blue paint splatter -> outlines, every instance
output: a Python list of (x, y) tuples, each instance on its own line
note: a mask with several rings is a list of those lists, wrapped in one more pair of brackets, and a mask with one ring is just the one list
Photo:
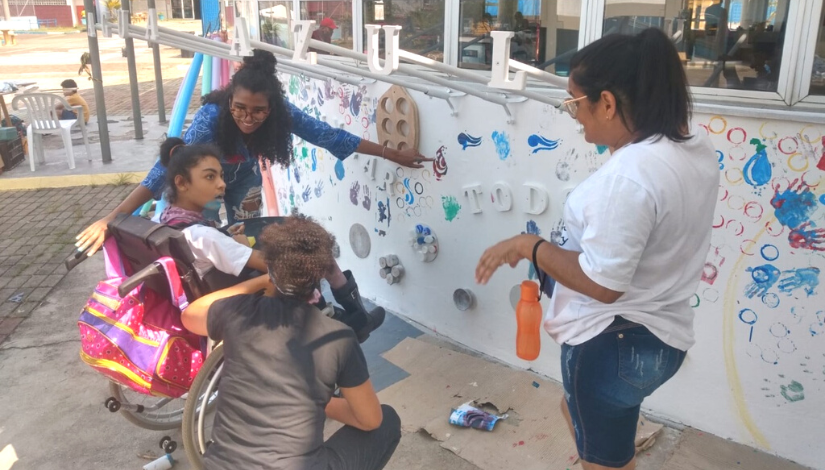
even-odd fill
[(778, 285), (780, 291), (790, 295), (794, 290), (803, 289), (807, 296), (813, 295), (816, 288), (819, 284), (819, 278), (820, 270), (815, 267), (807, 267), (784, 271), (783, 276)]
[(378, 222), (381, 223), (386, 221), (387, 227), (389, 227), (391, 222), (391, 214), (390, 209), (389, 198), (387, 198), (386, 201), (378, 201), (377, 208), (378, 206)]
[(311, 169), (314, 173), (317, 169), (317, 161), (316, 148), (311, 149)]
[(359, 92), (354, 93), (350, 101), (349, 108), (352, 115), (356, 117), (359, 115), (361, 107), (362, 100), (363, 98), (363, 94), (362, 90), (357, 91)]
[(500, 160), (506, 160), (510, 155), (510, 145), (509, 140), (507, 135), (503, 132), (494, 131), (491, 136), (494, 143), (496, 147), (496, 150)]
[(462, 149), (465, 150), (469, 147), (477, 147), (481, 145), (482, 139), (481, 137), (474, 137), (466, 133), (460, 133), (457, 138), (458, 144), (462, 145)]
[(824, 205), (825, 205), (825, 194), (824, 194), (819, 197), (819, 202)]
[(528, 145), (531, 147), (535, 147), (531, 154), (535, 154), (542, 150), (552, 150), (556, 149), (559, 145), (560, 140), (553, 140), (549, 139), (537, 134), (533, 134), (528, 137)]
[(408, 206), (413, 204), (415, 200), (414, 193), (410, 186), (410, 179), (408, 178), (404, 178), (403, 183), (403, 184), (406, 189), (405, 200)]
[(339, 181), (343, 180), (345, 175), (345, 169), (342, 160), (338, 160), (334, 166), (334, 170), (336, 177)]
[(743, 175), (746, 183), (752, 186), (757, 187), (767, 184), (770, 180), (772, 176), (772, 168), (766, 152), (766, 147), (757, 137), (750, 140), (751, 144), (757, 147), (756, 154), (750, 158), (743, 168)]
[(597, 145), (597, 153), (601, 155), (602, 154), (608, 150), (608, 146), (601, 145)]
[(716, 153), (718, 157), (719, 167), (720, 171), (724, 169), (724, 154), (722, 151), (718, 150), (716, 150)]
[(300, 172), (297, 166), (293, 166), (293, 172), (296, 182), (296, 183), (300, 184), (301, 178)]
[(753, 282), (746, 286), (745, 294), (748, 298), (752, 298), (755, 296), (759, 296), (760, 298), (767, 293), (770, 288), (776, 283), (779, 278), (780, 272), (776, 267), (770, 264), (766, 264), (761, 266), (746, 269), (747, 272), (750, 272)]
[(787, 189), (781, 193), (777, 192), (771, 200), (771, 205), (775, 209), (774, 214), (780, 223), (784, 226), (794, 229), (799, 227), (806, 223), (810, 222), (810, 216), (816, 211), (817, 207), (816, 197), (807, 186), (800, 185), (796, 190), (791, 189)]
[(311, 198), (311, 194), (312, 190), (308, 184), (304, 189), (302, 193), (302, 199), (305, 203), (306, 202)]

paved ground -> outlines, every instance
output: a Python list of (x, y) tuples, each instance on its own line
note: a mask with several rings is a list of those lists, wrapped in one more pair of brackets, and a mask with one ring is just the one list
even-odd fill
[(0, 345), (12, 333), (19, 323), (31, 314), (66, 274), (63, 262), (74, 249), (74, 237), (84, 226), (108, 213), (124, 198), (134, 186), (81, 187), (68, 189), (58, 189), (0, 192), (0, 270)]

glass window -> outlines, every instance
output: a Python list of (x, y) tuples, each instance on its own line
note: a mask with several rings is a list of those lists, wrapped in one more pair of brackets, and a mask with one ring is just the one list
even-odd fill
[(819, 29), (815, 45), (813, 67), (809, 93), (812, 95), (825, 95), (825, 5), (822, 9), (822, 14), (819, 20)]
[(689, 82), (692, 86), (765, 91), (776, 91), (779, 79), (780, 64), (783, 47), (789, 0), (605, 0), (605, 18), (603, 28), (603, 35), (618, 33), (635, 34), (648, 27), (661, 28), (672, 37), (681, 55)]
[(258, 2), (260, 30), (261, 41), (266, 43), (288, 48), (292, 48), (292, 35), (289, 31), (289, 17), (292, 7), (292, 0), (280, 0), (276, 1), (268, 0), (263, 0)]
[[(440, 62), (444, 61), (444, 46), (443, 42), (444, 34), (445, 0), (363, 0), (363, 7), (364, 24), (391, 25), (397, 25), (402, 26), (399, 40), (401, 49), (421, 55)], [(379, 37), (381, 47), (383, 47), (384, 33), (382, 32)], [(366, 31), (363, 31), (364, 43), (366, 48)]]
[(492, 42), (489, 31), (513, 31), (515, 35), (511, 43), (511, 58), (563, 76), (567, 75), (569, 67), (569, 58), (577, 51), (581, 8), (581, 0), (460, 0), (459, 46), (459, 67), (486, 70), (491, 69), (492, 57)]
[(313, 33), (312, 38), (349, 49), (353, 48), (352, 30), (353, 26), (352, 11), (352, 0), (300, 0), (301, 19), (314, 20), (320, 28)]

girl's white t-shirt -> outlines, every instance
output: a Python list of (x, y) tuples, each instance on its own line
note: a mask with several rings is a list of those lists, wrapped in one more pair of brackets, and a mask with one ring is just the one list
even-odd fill
[(181, 230), (185, 237), (195, 258), (194, 266), (196, 271), (201, 278), (213, 267), (223, 272), (238, 276), (246, 265), (253, 251), (250, 247), (242, 244), (212, 227), (203, 225), (192, 225)]
[(569, 196), (563, 209), (568, 241), (560, 248), (580, 252), (579, 263), (585, 274), (599, 285), (624, 294), (613, 304), (605, 304), (557, 283), (543, 326), (557, 342), (578, 345), (596, 336), (607, 328), (617, 315), (645, 326), (667, 345), (686, 351), (694, 344), (693, 311), (688, 302), (698, 286), (709, 246), (719, 182), (719, 168), (715, 150), (702, 130), (691, 129), (692, 138), (680, 143), (663, 138), (628, 145), (616, 151), (602, 167), (578, 186)]

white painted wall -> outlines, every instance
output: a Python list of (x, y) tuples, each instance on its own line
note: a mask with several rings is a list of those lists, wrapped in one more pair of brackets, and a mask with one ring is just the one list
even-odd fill
[[(295, 173), (279, 175), (277, 185), (282, 209), (293, 205), (317, 218), (339, 238), (342, 267), (354, 270), (363, 293), (385, 306), (463, 344), (512, 364), (559, 379), (559, 347), (545, 334), (540, 359), (530, 364), (515, 357), (515, 316), (509, 298), (510, 289), (529, 275), (526, 261), (513, 270), (502, 268), (487, 287), (473, 284), (474, 267), (485, 246), (523, 231), (533, 219), (546, 239), (559, 227), (565, 193), (595, 170), (609, 156), (584, 141), (573, 120), (546, 105), (530, 102), (514, 106), (516, 123), (508, 125), (501, 107), (472, 98), (463, 98), (453, 119), (445, 102), (410, 91), (418, 106), (422, 153), (433, 157), (442, 146), (448, 169), (439, 182), (432, 169), (414, 171), (397, 168), (380, 159), (376, 164), (378, 179), (373, 182), (363, 170), (371, 157), (348, 158), (343, 164), (345, 174), (340, 181), (335, 172), (335, 157), (296, 140), (298, 183)], [(825, 470), (825, 447), (821, 444), (825, 423), (825, 306), (822, 289), (812, 268), (825, 269), (825, 197), (825, 172), (822, 136), (825, 126), (700, 115), (694, 121), (707, 127), (721, 156), (721, 183), (707, 279), (699, 283), (695, 299), (697, 342), (678, 375), (644, 403), (654, 414), (781, 455), (806, 465)], [(376, 84), (363, 89), (283, 76), (292, 101), (332, 123), (341, 122), (353, 133), (377, 140), (372, 115), (386, 84)], [(422, 223), (432, 227), (442, 248), (435, 262), (418, 262), (408, 242), (409, 230)], [(549, 192), (550, 208), (539, 216), (528, 216), (519, 188), (526, 182), (541, 184)], [(389, 287), (378, 275), (378, 256), (397, 254), (407, 271), (401, 283)], [(789, 187), (807, 191), (810, 213), (804, 217), (780, 211), (778, 221), (770, 201), (786, 200), (785, 210), (796, 203), (784, 193)], [(378, 189), (385, 171), (396, 172), (400, 183), (390, 200), (391, 224), (378, 223), (377, 203), (389, 195)], [(361, 223), (371, 234), (372, 251), (367, 259), (356, 258), (348, 243), (349, 228), (353, 223)], [(490, 189), (495, 182), (507, 182), (514, 190), (513, 211), (497, 213), (490, 200)], [(457, 288), (470, 288), (478, 298), (476, 309), (461, 313), (452, 304), (452, 292)], [(484, 191), (480, 214), (472, 214), (461, 187), (479, 183)], [(554, 150), (535, 150), (527, 141), (534, 134), (559, 142)], [(510, 154), (501, 159), (492, 138), (494, 131), (508, 135)], [(442, 200), (453, 196), (462, 207), (453, 221), (446, 220)], [(482, 139), (480, 146), (463, 149), (456, 137), (462, 132)], [(754, 284), (752, 268), (768, 265), (768, 283)], [(799, 241), (810, 240), (812, 246), (791, 247), (789, 226), (796, 226)], [(765, 154), (758, 154), (751, 138), (764, 139)], [(760, 173), (765, 158), (771, 167), (767, 182)], [(742, 180), (743, 171), (748, 179), (766, 183), (755, 187)], [(397, 206), (412, 191), (415, 201)], [(758, 317), (751, 329), (751, 313), (743, 311), (750, 308)], [(361, 105), (349, 107), (354, 95)]]

